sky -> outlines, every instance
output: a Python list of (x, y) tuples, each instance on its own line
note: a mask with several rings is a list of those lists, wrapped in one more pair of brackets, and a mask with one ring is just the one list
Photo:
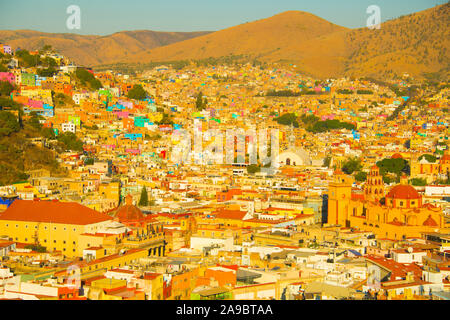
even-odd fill
[[(384, 21), (427, 9), (447, 2), (447, 0), (8, 0), (0, 0), (0, 30), (10, 30), (27, 29), (45, 32), (106, 35), (121, 31), (130, 30), (179, 31), (214, 31), (269, 17), (288, 10), (296, 10), (309, 12), (338, 25), (350, 28), (365, 27), (369, 16), (366, 12), (367, 7), (371, 5), (379, 5), (381, 12), (381, 20)], [(70, 5), (78, 5), (81, 13), (80, 29), (69, 29), (66, 24), (70, 14), (65, 12)]]

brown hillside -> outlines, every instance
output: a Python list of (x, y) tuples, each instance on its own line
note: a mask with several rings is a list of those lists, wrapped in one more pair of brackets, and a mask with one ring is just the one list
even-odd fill
[(396, 74), (401, 76), (405, 72), (418, 77), (423, 76), (424, 73), (439, 73), (443, 76), (448, 75), (450, 58), (449, 54), (450, 24), (450, 3), (383, 23), (380, 30), (371, 30), (366, 28), (353, 30), (346, 35), (346, 41), (351, 53), (346, 62), (346, 75), (364, 75), (374, 77), (391, 77)]
[(450, 3), (383, 23), (380, 30), (372, 30), (365, 28), (351, 30), (335, 25), (309, 13), (290, 11), (269, 18), (219, 31), (203, 36), (129, 56), (128, 62), (171, 61), (169, 60), (200, 59), (242, 54), (264, 61), (276, 61), (296, 64), (299, 71), (320, 77), (343, 76), (368, 76), (378, 78), (384, 78), (407, 73), (416, 77), (423, 77), (426, 72), (448, 77), (449, 67), (449, 35)]
[(321, 78), (343, 76), (366, 76), (378, 78), (386, 78), (407, 73), (416, 77), (430, 76), (439, 77), (449, 77), (449, 33), (450, 5), (449, 3), (383, 23), (380, 30), (372, 30), (365, 28), (351, 30), (331, 23), (312, 14), (298, 11), (288, 11), (269, 18), (247, 23), (212, 33), (175, 33), (144, 31), (122, 32), (107, 36), (83, 36), (71, 34), (48, 34), (32, 31), (0, 31), (0, 41), (29, 49), (39, 49), (45, 44), (50, 44), (59, 51), (81, 64), (96, 66), (121, 62), (126, 64), (186, 60), (198, 60), (212, 57), (241, 56), (262, 61), (295, 64), (299, 71)]
[[(337, 60), (336, 56), (342, 55), (343, 45), (343, 35), (348, 29), (331, 23), (312, 14), (296, 11), (288, 11), (266, 19), (240, 25), (199, 37), (152, 50), (129, 57), (128, 62), (149, 61), (166, 61), (192, 59), (196, 60), (212, 57), (219, 57), (231, 55), (246, 55), (260, 60), (273, 61), (296, 61), (305, 63), (304, 71), (311, 71), (317, 67), (324, 70), (330, 68), (336, 71), (341, 71), (328, 61), (323, 62), (322, 59), (316, 59), (317, 50), (322, 52), (324, 57), (330, 57)], [(322, 51), (328, 47), (322, 43), (338, 47), (339, 54), (333, 53), (329, 50)], [(335, 37), (330, 38), (333, 33)]]
[(70, 58), (80, 65), (92, 65), (105, 64), (120, 60), (127, 60), (128, 56), (153, 48), (170, 44), (206, 34), (209, 32), (159, 32), (143, 30), (141, 31), (127, 31), (115, 33), (107, 36), (84, 35), (57, 33), (46, 33), (28, 30), (20, 30), (16, 31), (0, 31), (0, 42), (8, 43), (15, 49), (19, 47), (29, 50), (41, 49), (43, 45), (48, 44), (52, 46), (57, 51)]

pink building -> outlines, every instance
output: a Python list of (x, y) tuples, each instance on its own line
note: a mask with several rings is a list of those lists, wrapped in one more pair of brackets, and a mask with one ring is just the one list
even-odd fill
[(335, 116), (336, 115), (333, 114), (329, 115), (324, 115), (321, 117), (321, 121), (332, 120), (334, 120)]
[(14, 85), (15, 83), (15, 75), (13, 73), (7, 72), (0, 72), (0, 81), (7, 81)]
[(128, 118), (129, 114), (129, 112), (125, 111), (113, 111), (114, 115), (115, 113), (117, 117), (120, 118)]
[(138, 149), (126, 149), (125, 151), (128, 153), (135, 154), (139, 154), (142, 152)]
[(27, 104), (28, 104), (29, 107), (34, 108), (43, 108), (43, 104), (45, 104), (41, 101), (32, 100), (30, 99)]

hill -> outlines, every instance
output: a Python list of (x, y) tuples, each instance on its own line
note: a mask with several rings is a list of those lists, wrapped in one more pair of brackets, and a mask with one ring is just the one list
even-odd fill
[(290, 11), (265, 19), (233, 27), (203, 36), (131, 55), (127, 61), (136, 62), (190, 59), (196, 60), (214, 57), (245, 55), (252, 59), (264, 61), (292, 63), (297, 65), (299, 71), (319, 77), (344, 76), (369, 76), (375, 78), (383, 78), (402, 75), (406, 73), (416, 77), (448, 77), (449, 67), (449, 38), (450, 3), (382, 23), (380, 30), (363, 28), (353, 30), (341, 27), (308, 13), (296, 11)]
[[(65, 135), (61, 135), (61, 139), (56, 140), (52, 129), (46, 128), (41, 125), (39, 121), (41, 118), (35, 115), (24, 117), (21, 105), (5, 97), (0, 97), (0, 186), (7, 185), (20, 181), (26, 180), (29, 176), (25, 173), (30, 170), (41, 169), (47, 169), (55, 176), (65, 176), (65, 170), (61, 167), (56, 159), (56, 154), (64, 151), (69, 147), (74, 150), (82, 150), (82, 143), (75, 138), (70, 136), (70, 142), (64, 141)], [(40, 143), (33, 143), (33, 139), (51, 141), (53, 145), (50, 149), (49, 145), (45, 147)]]
[[(314, 70), (318, 73), (325, 73), (327, 69), (337, 74), (342, 70), (342, 62), (336, 66), (336, 60), (340, 60), (345, 48), (341, 45), (344, 35), (349, 29), (333, 24), (312, 14), (298, 11), (288, 11), (269, 18), (236, 26), (199, 37), (129, 56), (128, 62), (151, 61), (167, 61), (191, 59), (199, 60), (211, 57), (237, 56), (244, 55), (252, 59), (274, 62), (278, 61), (302, 63), (305, 72)], [(334, 46), (337, 51), (325, 50), (329, 46)], [(320, 51), (323, 58), (317, 60), (316, 56)], [(340, 42), (335, 40), (340, 38)]]
[(27, 30), (20, 30), (14, 31), (4, 30), (0, 32), (0, 43), (6, 43), (10, 45), (15, 49), (20, 48), (31, 50), (41, 49), (45, 44), (50, 45), (58, 52), (70, 58), (78, 64), (87, 66), (91, 66), (127, 60), (128, 56), (154, 48), (167, 45), (207, 34), (209, 32), (160, 32), (144, 30), (136, 31), (124, 31), (105, 36), (89, 35), (81, 35), (66, 33), (49, 33)]
[(380, 30), (372, 30), (365, 28), (350, 31), (346, 36), (346, 45), (351, 53), (346, 62), (345, 74), (352, 76), (366, 76), (380, 78), (390, 78), (395, 74), (400, 76), (405, 72), (418, 77), (426, 77), (431, 78), (440, 76), (448, 79), (450, 57), (449, 52), (450, 26), (450, 3), (433, 8), (383, 23)]

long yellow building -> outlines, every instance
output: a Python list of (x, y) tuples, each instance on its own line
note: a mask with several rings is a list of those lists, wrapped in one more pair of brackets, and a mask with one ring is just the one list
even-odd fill
[(0, 214), (0, 236), (6, 236), (10, 238), (14, 241), (43, 246), (50, 252), (61, 251), (63, 255), (70, 257), (79, 257), (83, 255), (83, 250), (87, 247), (89, 242), (97, 244), (94, 240), (90, 241), (86, 239), (86, 235), (95, 235), (109, 228), (112, 224), (116, 224), (116, 229), (113, 233), (117, 233), (117, 237), (121, 237), (125, 230), (125, 226), (117, 226), (117, 222), (113, 222), (113, 218), (107, 215), (88, 208), (77, 203), (65, 202), (60, 202), (56, 200), (48, 201), (42, 201), (37, 199), (32, 201), (20, 200), (14, 201), (10, 207)]

